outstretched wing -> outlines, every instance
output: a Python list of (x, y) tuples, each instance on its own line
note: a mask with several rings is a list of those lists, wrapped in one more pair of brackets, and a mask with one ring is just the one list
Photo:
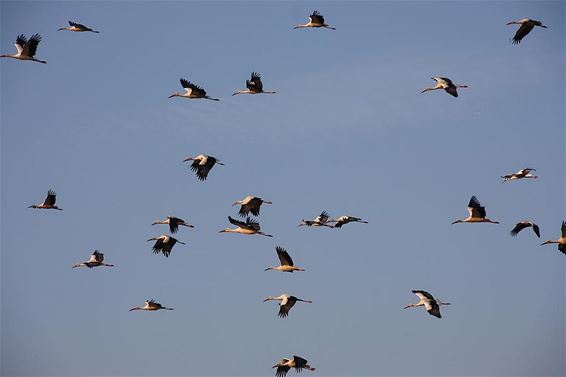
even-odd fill
[(303, 368), (308, 365), (308, 361), (305, 359), (295, 355), (294, 354), (293, 359), (295, 363), (295, 368), (298, 374), (299, 373), (300, 373)]
[(309, 17), (311, 23), (316, 24), (324, 24), (324, 17), (320, 14), (318, 10), (315, 10)]
[(27, 38), (22, 34), (17, 37), (15, 44), (18, 54), (21, 54), (25, 45), (27, 42)]
[(54, 206), (56, 202), (56, 194), (53, 190), (49, 190), (46, 198), (43, 204), (46, 206)]
[(286, 265), (289, 266), (293, 266), (294, 264), (292, 259), (288, 253), (285, 249), (277, 245), (276, 250), (279, 259), (282, 266)]
[(525, 228), (531, 226), (531, 224), (523, 222), (519, 222), (521, 223), (517, 223), (515, 227), (510, 231), (511, 236), (517, 236), (518, 233)]
[(30, 56), (28, 57), (33, 57), (36, 53), (37, 47), (40, 41), (41, 41), (41, 37), (39, 34), (35, 34), (31, 36), (30, 40), (25, 43), (23, 50), (23, 55)]
[(476, 196), (472, 196), (469, 202), (468, 206), (468, 210), (473, 218), (485, 218), (486, 214), (485, 207), (482, 206)]
[(70, 21), (69, 20), (69, 25), (72, 26), (73, 26), (86, 31), (90, 30), (92, 30), (84, 25)]
[(169, 228), (171, 233), (177, 233), (179, 227), (179, 223), (183, 222), (184, 221), (180, 219), (175, 217), (170, 217), (169, 220)]
[(277, 377), (285, 377), (287, 373), (290, 369), (290, 367), (286, 365), (279, 365), (278, 367), (277, 365), (276, 376)]
[(251, 91), (257, 92), (261, 92), (263, 89), (263, 85), (261, 79), (260, 74), (256, 72), (252, 72), (250, 80), (246, 80), (246, 84), (248, 89)]
[(535, 234), (536, 234), (539, 239), (540, 237), (540, 230), (538, 225), (533, 223), (533, 230)]
[(519, 44), (524, 37), (533, 29), (535, 25), (534, 24), (530, 22), (526, 22), (521, 25), (517, 31), (512, 41), (513, 44)]

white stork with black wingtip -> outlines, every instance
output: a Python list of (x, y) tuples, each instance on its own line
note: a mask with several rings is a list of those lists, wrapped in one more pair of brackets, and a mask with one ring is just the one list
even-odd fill
[(280, 266), (269, 267), (264, 270), (265, 271), (275, 270), (285, 272), (289, 272), (291, 273), (295, 271), (305, 271), (303, 268), (295, 267), (292, 259), (288, 253), (283, 247), (277, 246), (276, 249), (277, 254), (280, 261)]
[(263, 85), (260, 74), (256, 72), (252, 72), (250, 80), (246, 80), (247, 89), (243, 90), (237, 90), (232, 96), (240, 94), (276, 94), (276, 91), (267, 91), (263, 90)]
[(279, 296), (269, 296), (264, 299), (263, 302), (272, 301), (280, 301), (279, 305), (279, 309), (278, 316), (284, 318), (288, 316), (290, 309), (294, 306), (296, 302), (313, 303), (309, 300), (304, 300), (291, 295), (282, 294)]
[(559, 239), (555, 240), (548, 240), (541, 244), (542, 247), (542, 245), (551, 244), (558, 244), (558, 250), (564, 254), (566, 255), (566, 221), (562, 221), (561, 232), (561, 236)]
[(255, 216), (259, 216), (260, 212), (261, 205), (264, 203), (268, 204), (272, 204), (272, 202), (263, 199), (258, 197), (252, 196), (246, 196), (244, 199), (235, 201), (231, 206), (237, 205), (241, 205), (239, 212), (239, 214), (242, 218), (248, 216), (250, 212)]
[(308, 23), (295, 26), (293, 29), (308, 28), (325, 28), (333, 30), (336, 30), (336, 28), (328, 25), (325, 22), (324, 16), (320, 14), (318, 10), (315, 10), (309, 17), (309, 21)]
[(104, 266), (109, 267), (114, 267), (114, 265), (112, 264), (107, 264), (103, 262), (104, 260), (104, 254), (99, 251), (100, 250), (95, 250), (91, 255), (89, 259), (85, 262), (79, 263), (74, 265), (73, 268), (82, 267), (86, 267), (91, 269), (94, 267)]
[(533, 228), (533, 232), (537, 235), (538, 238), (540, 238), (540, 231), (538, 225), (530, 221), (520, 221), (522, 222), (517, 223), (515, 227), (510, 231), (511, 236), (515, 237), (522, 230), (526, 228), (531, 227)]
[(313, 220), (308, 220), (302, 219), (300, 224), (297, 226), (307, 226), (312, 227), (310, 226), (319, 227), (324, 226), (333, 228), (333, 226), (329, 224), (333, 221), (330, 219), (329, 215), (326, 211), (322, 211), (320, 215), (319, 215)]
[(333, 227), (336, 228), (340, 228), (344, 225), (351, 222), (355, 222), (367, 224), (368, 222), (363, 220), (360, 218), (352, 216), (345, 215), (337, 218), (335, 221), (336, 222)]
[(183, 78), (180, 79), (181, 84), (185, 91), (184, 93), (179, 93), (177, 92), (172, 94), (167, 98), (180, 97), (192, 99), (206, 99), (214, 101), (219, 101), (219, 99), (209, 97), (204, 89), (198, 85), (194, 84)]
[(58, 31), (62, 31), (65, 30), (75, 32), (86, 32), (99, 33), (101, 32), (92, 29), (84, 25), (70, 21), (68, 21), (69, 25), (68, 27), (63, 27), (58, 29)]
[(508, 174), (500, 177), (503, 178), (502, 184), (503, 183), (509, 181), (528, 178), (531, 179), (536, 179), (539, 177), (532, 174), (531, 175), (531, 171), (536, 171), (536, 169), (532, 168), (524, 168), (514, 173)]
[(544, 26), (541, 21), (526, 18), (518, 21), (512, 21), (507, 23), (507, 25), (517, 24), (521, 25), (514, 36), (512, 40), (512, 44), (519, 44), (526, 35), (529, 34), (532, 29), (536, 26), (544, 28), (547, 28), (547, 26)]
[(194, 171), (197, 177), (201, 181), (206, 181), (208, 174), (215, 164), (221, 165), (225, 165), (224, 163), (220, 162), (217, 158), (210, 156), (202, 154), (194, 157), (188, 157), (183, 160), (183, 162), (193, 161), (190, 166), (190, 169)]
[(454, 84), (450, 79), (443, 77), (432, 77), (433, 80), (436, 81), (436, 85), (433, 87), (426, 88), (420, 92), (422, 93), (440, 89), (444, 89), (446, 92), (455, 97), (458, 97), (457, 88), (468, 88), (468, 85)]
[(166, 235), (162, 235), (157, 237), (153, 237), (147, 240), (148, 242), (154, 240), (156, 241), (152, 249), (153, 253), (156, 254), (163, 253), (164, 257), (169, 257), (173, 247), (177, 243), (185, 245), (185, 243), (180, 241), (175, 238), (171, 236)]
[(451, 223), (453, 224), (462, 223), (488, 223), (499, 224), (499, 222), (491, 220), (486, 217), (486, 212), (485, 207), (481, 206), (481, 205), (476, 196), (472, 196), (469, 202), (468, 207), (469, 216), (465, 219), (457, 220)]
[(445, 305), (452, 305), (449, 303), (444, 303), (439, 300), (434, 298), (431, 294), (425, 291), (421, 290), (411, 290), (420, 300), (417, 304), (410, 304), (404, 307), (404, 309), (416, 307), (425, 306), (425, 308), (429, 314), (441, 319), (440, 306)]
[(52, 209), (61, 210), (63, 209), (59, 208), (55, 205), (56, 201), (56, 194), (53, 190), (49, 189), (46, 198), (43, 203), (36, 205), (35, 204), (28, 207), (28, 208), (41, 209)]
[(277, 368), (276, 373), (276, 377), (285, 377), (287, 373), (291, 368), (295, 368), (296, 372), (299, 373), (304, 369), (315, 372), (316, 368), (309, 366), (307, 360), (298, 356), (294, 355), (291, 359), (285, 358), (282, 359), (275, 365), (271, 368)]
[(245, 222), (234, 219), (229, 216), (228, 215), (228, 219), (231, 224), (236, 225), (236, 228), (226, 228), (218, 232), (221, 233), (237, 233), (247, 235), (259, 234), (268, 237), (273, 237), (272, 235), (262, 232), (259, 223), (255, 221), (248, 217)]
[(45, 64), (48, 62), (41, 60), (34, 58), (37, 48), (41, 40), (41, 36), (39, 34), (35, 34), (30, 37), (28, 42), (27, 38), (22, 34), (17, 37), (15, 45), (17, 52), (14, 54), (6, 54), (0, 55), (0, 58), (12, 58), (20, 60), (29, 60)]
[(156, 301), (152, 299), (150, 300), (146, 300), (144, 306), (131, 308), (129, 311), (144, 310), (148, 311), (167, 310), (175, 310), (172, 308), (166, 307), (160, 304), (161, 303), (154, 302)]
[(194, 226), (186, 222), (182, 219), (178, 218), (174, 216), (166, 216), (168, 217), (164, 220), (159, 220), (151, 224), (153, 225), (162, 224), (169, 225), (170, 232), (173, 234), (177, 233), (179, 226), (183, 226), (187, 227), (194, 228)]

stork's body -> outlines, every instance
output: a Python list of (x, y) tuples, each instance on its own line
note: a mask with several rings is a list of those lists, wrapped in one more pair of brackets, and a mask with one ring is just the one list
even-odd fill
[(419, 297), (420, 301), (415, 304), (411, 304), (407, 305), (404, 309), (416, 307), (425, 306), (425, 308), (429, 314), (441, 319), (440, 306), (445, 305), (450, 305), (450, 303), (444, 303), (439, 300), (434, 298), (431, 294), (425, 291), (419, 290), (412, 290), (412, 294), (413, 293)]
[(62, 210), (62, 209), (55, 205), (56, 201), (56, 194), (53, 190), (49, 189), (46, 198), (43, 203), (36, 205), (32, 205), (27, 208), (42, 209), (49, 209)]
[(202, 154), (194, 157), (188, 157), (182, 161), (185, 162), (192, 161), (190, 168), (193, 172), (194, 171), (197, 177), (201, 181), (205, 181), (210, 171), (213, 167), (216, 164), (220, 165), (224, 165), (224, 163), (220, 162), (217, 158), (210, 156)]
[(239, 214), (242, 218), (248, 216), (250, 212), (255, 216), (259, 216), (260, 212), (261, 205), (264, 203), (268, 204), (272, 204), (272, 202), (263, 199), (258, 197), (252, 196), (246, 196), (244, 199), (235, 201), (232, 205), (241, 205), (239, 212)]
[(284, 318), (288, 316), (290, 309), (294, 306), (296, 302), (313, 303), (309, 300), (304, 300), (291, 295), (282, 294), (279, 296), (270, 296), (266, 297), (263, 301), (265, 302), (270, 301), (280, 301), (279, 305), (279, 309), (278, 316)]
[(544, 28), (547, 28), (547, 26), (544, 26), (541, 21), (526, 18), (518, 21), (512, 21), (507, 23), (507, 25), (517, 24), (521, 25), (514, 36), (512, 40), (512, 44), (519, 44), (526, 35), (529, 34), (532, 29), (536, 26)]
[(486, 212), (485, 207), (481, 206), (481, 205), (476, 196), (472, 196), (469, 202), (468, 207), (469, 216), (465, 219), (453, 221), (452, 224), (463, 223), (490, 223), (499, 224), (499, 222), (491, 220), (486, 217)]
[(274, 270), (285, 272), (289, 272), (291, 273), (295, 271), (306, 271), (302, 268), (296, 267), (292, 259), (288, 253), (283, 247), (277, 246), (276, 249), (277, 254), (280, 261), (280, 266), (274, 266), (266, 268), (265, 271)]
[(335, 221), (336, 222), (333, 227), (336, 228), (340, 228), (344, 225), (351, 222), (355, 222), (367, 224), (368, 222), (363, 220), (360, 218), (352, 216), (345, 215), (337, 218)]
[(291, 359), (287, 358), (282, 359), (275, 365), (271, 368), (277, 368), (276, 373), (276, 377), (285, 377), (287, 373), (291, 368), (295, 369), (297, 373), (301, 373), (302, 369), (306, 369), (310, 371), (315, 371), (315, 369), (309, 365), (307, 360), (302, 358), (295, 355)]
[(524, 168), (514, 173), (501, 176), (502, 179), (503, 177), (503, 183), (509, 181), (521, 179), (535, 179), (539, 178), (530, 172), (532, 171), (536, 171), (536, 169), (532, 168)]
[(35, 56), (37, 48), (41, 40), (41, 35), (37, 34), (32, 35), (28, 41), (26, 37), (22, 34), (17, 37), (15, 44), (17, 51), (15, 54), (6, 54), (0, 55), (0, 58), (12, 58), (20, 60), (28, 60), (46, 64), (47, 62), (42, 60), (36, 59)]
[(238, 90), (231, 95), (246, 94), (276, 94), (276, 91), (269, 91), (263, 90), (263, 85), (260, 74), (256, 72), (252, 72), (250, 80), (246, 80), (246, 85), (247, 89), (243, 90)]
[(230, 233), (237, 233), (246, 235), (250, 235), (259, 234), (268, 237), (273, 237), (272, 235), (262, 232), (259, 223), (255, 221), (248, 217), (245, 222), (234, 219), (228, 216), (229, 222), (234, 225), (236, 225), (236, 228), (226, 228), (218, 232), (223, 234), (223, 232)]
[(152, 300), (147, 300), (145, 301), (145, 305), (140, 307), (135, 307), (129, 310), (129, 311), (142, 310), (150, 311), (165, 310), (175, 310), (172, 308), (166, 307), (162, 305), (159, 303), (155, 302), (155, 300), (151, 299)]
[(459, 97), (458, 96), (457, 88), (468, 88), (468, 85), (454, 84), (450, 79), (443, 77), (432, 77), (433, 80), (436, 81), (436, 85), (433, 87), (426, 88), (420, 93), (441, 89), (445, 90), (446, 92), (455, 97)]
[(302, 219), (300, 224), (298, 226), (320, 227), (323, 226), (330, 227), (334, 227), (330, 224), (332, 221), (329, 216), (329, 215), (326, 211), (322, 211), (320, 215), (318, 215), (315, 219), (311, 220), (308, 220)]
[(97, 250), (95, 250), (90, 257), (86, 262), (79, 263), (74, 265), (73, 268), (81, 267), (85, 267), (90, 268), (102, 266), (110, 267), (114, 267), (114, 265), (112, 264), (108, 264), (104, 263), (104, 254)]
[(186, 91), (183, 93), (174, 93), (169, 96), (169, 98), (177, 97), (181, 97), (191, 99), (206, 99), (215, 101), (219, 101), (219, 99), (213, 98), (207, 95), (206, 91), (201, 87), (188, 81), (182, 77), (180, 80), (182, 86)]
[(154, 240), (156, 241), (152, 249), (153, 253), (158, 255), (161, 251), (165, 257), (169, 257), (173, 247), (177, 243), (184, 244), (186, 243), (182, 242), (171, 236), (165, 235), (160, 236), (151, 238), (147, 240), (148, 242)]
[(174, 234), (175, 233), (177, 233), (179, 226), (183, 226), (187, 227), (194, 228), (194, 226), (186, 222), (182, 219), (178, 218), (174, 216), (166, 216), (168, 217), (164, 220), (157, 221), (151, 224), (153, 225), (162, 224), (169, 225), (170, 232)]
[(529, 227), (532, 227), (533, 231), (536, 235), (536, 236), (540, 238), (540, 230), (537, 224), (536, 224), (531, 221), (522, 221), (518, 223), (517, 223), (515, 227), (510, 231), (511, 236), (515, 237), (522, 230)]
[(70, 21), (68, 21), (69, 25), (70, 26), (59, 28), (58, 31), (63, 31), (63, 30), (75, 32), (86, 32), (99, 33), (99, 31), (94, 30), (84, 25)]
[(295, 26), (293, 29), (308, 28), (325, 28), (333, 30), (336, 30), (336, 28), (329, 25), (325, 23), (325, 20), (323, 16), (316, 9), (309, 17), (309, 21), (308, 23)]
[(552, 244), (558, 244), (558, 250), (564, 254), (566, 255), (566, 221), (562, 221), (561, 232), (561, 237), (556, 240), (548, 240), (541, 244), (541, 245)]

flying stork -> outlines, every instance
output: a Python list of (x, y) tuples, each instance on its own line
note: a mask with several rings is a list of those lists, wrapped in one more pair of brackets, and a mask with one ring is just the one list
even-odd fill
[(325, 28), (333, 30), (336, 30), (336, 28), (328, 25), (325, 22), (323, 15), (320, 14), (318, 10), (315, 10), (309, 17), (309, 21), (308, 23), (295, 26), (293, 29), (306, 28)]
[(153, 237), (147, 240), (148, 242), (154, 240), (156, 241), (152, 249), (154, 254), (159, 254), (161, 251), (165, 257), (169, 257), (173, 247), (177, 243), (184, 244), (186, 243), (182, 242), (171, 236), (166, 235), (162, 235), (157, 237)]
[(509, 181), (527, 178), (533, 179), (537, 179), (539, 177), (532, 174), (531, 171), (536, 171), (536, 169), (532, 168), (524, 168), (514, 173), (508, 174), (500, 177), (503, 178), (502, 184), (503, 183)]
[(448, 93), (454, 97), (458, 97), (457, 88), (468, 88), (468, 86), (466, 85), (454, 84), (450, 79), (443, 77), (432, 77), (433, 80), (436, 81), (436, 85), (433, 87), (426, 88), (420, 92), (422, 93), (433, 90), (444, 89)]
[(352, 216), (345, 215), (337, 218), (335, 221), (336, 222), (333, 227), (336, 228), (340, 228), (344, 225), (351, 222), (357, 222), (367, 224), (368, 222), (363, 220), (360, 218)]
[(15, 44), (17, 51), (15, 54), (8, 54), (0, 55), (0, 58), (6, 57), (7, 58), (13, 58), (21, 60), (29, 60), (37, 62), (46, 64), (48, 62), (34, 58), (37, 48), (41, 40), (41, 36), (39, 34), (35, 34), (30, 37), (28, 42), (27, 38), (22, 34), (17, 37)]
[(295, 368), (296, 372), (299, 373), (301, 372), (303, 368), (313, 372), (316, 369), (308, 365), (308, 361), (298, 356), (294, 355), (291, 359), (285, 358), (282, 359), (275, 365), (271, 368), (277, 368), (276, 373), (276, 377), (285, 377), (287, 373), (291, 368)]
[(272, 202), (263, 199), (258, 197), (252, 196), (246, 196), (244, 199), (235, 201), (232, 206), (240, 204), (241, 206), (238, 214), (242, 217), (248, 216), (250, 212), (255, 216), (259, 216), (260, 212), (260, 208), (263, 203), (272, 204)]
[(330, 219), (329, 215), (326, 211), (322, 211), (320, 215), (318, 216), (313, 220), (308, 220), (302, 219), (300, 224), (297, 226), (307, 226), (312, 227), (310, 226), (318, 227), (322, 226), (333, 227), (333, 226), (329, 224), (333, 221)]
[(277, 254), (280, 261), (280, 266), (274, 267), (267, 267), (264, 271), (276, 270), (284, 272), (289, 272), (291, 273), (295, 271), (305, 271), (303, 268), (295, 267), (292, 259), (288, 253), (283, 247), (277, 246), (276, 249)]
[(260, 74), (256, 72), (252, 72), (250, 80), (246, 80), (247, 89), (243, 90), (238, 90), (232, 94), (232, 96), (240, 94), (258, 94), (262, 93), (267, 94), (276, 94), (276, 91), (265, 91), (264, 92)]
[(63, 210), (55, 205), (56, 201), (56, 194), (53, 190), (49, 189), (46, 198), (42, 204), (35, 205), (31, 205), (27, 208), (42, 209), (50, 209)]
[(416, 307), (425, 306), (425, 308), (429, 314), (438, 318), (441, 318), (440, 309), (440, 305), (450, 305), (450, 303), (444, 303), (439, 300), (434, 298), (431, 294), (425, 291), (421, 290), (411, 290), (420, 300), (417, 304), (410, 304), (404, 307), (404, 309)]
[(507, 23), (507, 25), (517, 24), (521, 25), (514, 36), (512, 40), (512, 44), (519, 44), (525, 36), (529, 34), (532, 29), (536, 26), (544, 28), (547, 28), (547, 26), (544, 26), (541, 21), (534, 20), (526, 18), (518, 21), (512, 21)]
[(268, 237), (273, 237), (272, 235), (262, 232), (259, 223), (255, 221), (248, 217), (245, 222), (234, 219), (229, 216), (228, 215), (228, 219), (231, 224), (236, 225), (236, 228), (226, 228), (219, 231), (219, 234), (224, 232), (229, 233), (236, 233), (248, 235), (259, 234)]
[(465, 219), (453, 221), (452, 224), (461, 223), (477, 223), (481, 222), (499, 224), (499, 222), (490, 220), (491, 219), (486, 218), (486, 214), (485, 207), (481, 206), (481, 205), (476, 196), (472, 196), (469, 202), (468, 207), (469, 216)]
[(541, 244), (541, 245), (552, 244), (558, 244), (558, 250), (562, 252), (562, 253), (566, 255), (566, 221), (562, 221), (561, 232), (561, 236), (559, 239), (555, 240), (548, 240)]
[(178, 97), (182, 97), (192, 99), (199, 99), (203, 98), (215, 101), (219, 101), (219, 99), (209, 97), (206, 92), (203, 88), (199, 86), (194, 84), (183, 78), (181, 78), (180, 81), (182, 86), (186, 91), (183, 93), (178, 93), (178, 92), (171, 94), (168, 98)]
[(68, 21), (69, 25), (68, 27), (63, 27), (58, 29), (58, 31), (69, 30), (67, 31), (80, 32), (86, 32), (99, 33), (101, 32), (92, 29), (84, 25), (70, 21)]
[(175, 233), (177, 233), (179, 226), (183, 226), (187, 227), (194, 228), (194, 226), (186, 222), (182, 219), (178, 218), (174, 216), (166, 216), (168, 217), (164, 220), (154, 222), (152, 225), (162, 224), (169, 225), (170, 232), (174, 234)]
[(90, 257), (86, 262), (79, 263), (74, 265), (73, 268), (82, 267), (86, 267), (90, 269), (94, 267), (103, 266), (110, 267), (114, 267), (114, 265), (113, 264), (109, 264), (103, 263), (104, 259), (104, 254), (97, 250), (95, 250)]
[(537, 236), (539, 239), (540, 237), (540, 231), (538, 225), (530, 221), (522, 221), (518, 223), (517, 223), (514, 228), (510, 231), (511, 236), (515, 237), (522, 230), (529, 227), (532, 227), (534, 232)]
[(174, 310), (173, 308), (169, 308), (164, 306), (159, 303), (155, 302), (155, 300), (151, 299), (145, 301), (145, 305), (141, 307), (135, 307), (129, 310), (129, 311), (142, 310), (150, 311), (165, 310)]
[(190, 169), (195, 172), (197, 178), (201, 181), (205, 181), (208, 175), (208, 174), (215, 164), (224, 165), (224, 163), (220, 162), (217, 158), (210, 156), (202, 154), (194, 157), (188, 157), (183, 160), (183, 162), (193, 161), (190, 166)]
[(313, 301), (300, 299), (294, 296), (285, 294), (281, 294), (281, 295), (276, 297), (274, 296), (269, 296), (264, 299), (263, 302), (272, 301), (270, 300), (276, 301), (280, 301), (279, 306), (279, 310), (278, 315), (280, 318), (284, 318), (288, 316), (290, 309), (294, 306), (297, 301), (308, 303), (312, 303)]

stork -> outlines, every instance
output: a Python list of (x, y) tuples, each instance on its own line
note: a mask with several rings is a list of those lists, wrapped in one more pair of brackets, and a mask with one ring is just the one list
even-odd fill
[(45, 64), (48, 62), (41, 60), (34, 58), (37, 48), (41, 40), (41, 36), (39, 34), (35, 34), (30, 37), (28, 42), (27, 38), (22, 34), (17, 37), (15, 44), (17, 51), (15, 54), (6, 54), (0, 55), (0, 58), (13, 58), (21, 60), (29, 60)]
[(298, 356), (294, 355), (291, 359), (285, 358), (282, 359), (275, 365), (271, 368), (277, 368), (276, 373), (276, 377), (285, 377), (287, 373), (291, 368), (295, 368), (296, 372), (299, 373), (304, 369), (311, 371), (315, 371), (315, 368), (308, 365), (308, 361)]
[(276, 297), (274, 296), (269, 296), (264, 299), (263, 302), (272, 301), (280, 301), (279, 306), (279, 310), (278, 315), (280, 318), (284, 318), (288, 316), (290, 309), (294, 306), (297, 301), (308, 303), (313, 303), (309, 300), (304, 300), (291, 295), (282, 294)]
[(68, 21), (69, 25), (70, 26), (59, 28), (58, 31), (62, 31), (65, 30), (75, 32), (86, 32), (99, 33), (101, 32), (92, 29), (84, 25), (70, 21)]
[(508, 181), (509, 181), (527, 178), (533, 179), (537, 179), (539, 177), (532, 174), (531, 171), (536, 171), (536, 169), (532, 168), (524, 168), (514, 173), (508, 174), (500, 177), (503, 178), (502, 184)]
[(295, 267), (292, 259), (288, 253), (283, 247), (277, 246), (276, 249), (277, 254), (280, 261), (280, 266), (266, 268), (264, 271), (276, 270), (284, 272), (289, 272), (291, 273), (295, 271), (305, 271), (303, 268)]
[(152, 299), (145, 301), (145, 305), (140, 307), (135, 307), (129, 310), (129, 311), (142, 310), (150, 311), (165, 310), (175, 310), (172, 308), (166, 307), (156, 302)]
[(241, 205), (239, 212), (239, 214), (242, 218), (248, 216), (250, 212), (255, 216), (259, 216), (260, 212), (260, 208), (263, 203), (272, 204), (272, 202), (263, 199), (258, 197), (252, 196), (246, 196), (244, 199), (235, 201), (231, 206), (237, 205)]
[(183, 160), (183, 162), (193, 161), (190, 166), (190, 169), (195, 172), (197, 178), (201, 181), (205, 181), (208, 175), (208, 174), (215, 164), (221, 165), (225, 165), (224, 163), (220, 162), (217, 158), (210, 156), (202, 154), (194, 157), (188, 157)]
[(243, 90), (238, 89), (237, 91), (232, 94), (232, 96), (240, 94), (262, 94), (260, 93), (269, 94), (276, 94), (276, 91), (265, 91), (264, 92), (260, 74), (256, 72), (252, 72), (250, 80), (246, 80), (247, 89)]
[(177, 233), (179, 226), (183, 226), (187, 227), (194, 228), (194, 226), (186, 222), (182, 219), (178, 218), (174, 216), (166, 216), (168, 217), (164, 220), (159, 220), (151, 224), (153, 225), (162, 224), (169, 225), (170, 232), (174, 234)]
[(221, 233), (236, 233), (248, 235), (259, 234), (268, 237), (273, 237), (272, 235), (262, 232), (259, 223), (255, 221), (248, 217), (245, 222), (234, 219), (229, 216), (228, 215), (228, 219), (231, 224), (236, 225), (236, 228), (226, 228), (218, 232)]
[(89, 259), (85, 262), (79, 263), (74, 265), (73, 268), (82, 267), (86, 267), (90, 269), (94, 267), (103, 266), (110, 267), (114, 267), (114, 265), (113, 264), (109, 264), (103, 263), (104, 259), (104, 254), (99, 251), (100, 250), (95, 250), (91, 255)]
[(55, 205), (56, 201), (56, 194), (53, 190), (49, 189), (46, 198), (42, 204), (35, 205), (31, 205), (27, 208), (42, 209), (50, 209), (63, 210)]
[(476, 196), (472, 196), (469, 202), (468, 207), (469, 216), (465, 219), (453, 221), (452, 224), (461, 223), (478, 223), (482, 222), (487, 223), (499, 224), (499, 222), (490, 220), (491, 219), (486, 218), (486, 214), (485, 207), (481, 206), (481, 205)]
[(351, 222), (357, 222), (367, 224), (368, 222), (363, 220), (360, 218), (352, 216), (345, 215), (337, 218), (335, 221), (336, 222), (333, 227), (336, 228), (340, 228), (344, 225)]
[(440, 89), (444, 89), (446, 92), (455, 97), (458, 97), (457, 88), (468, 88), (468, 85), (454, 84), (450, 79), (443, 77), (432, 77), (433, 80), (436, 81), (436, 85), (433, 87), (426, 88), (420, 92), (422, 93)]
[(562, 252), (562, 253), (566, 255), (566, 221), (562, 221), (561, 232), (561, 236), (559, 239), (555, 240), (548, 240), (541, 244), (541, 245), (552, 244), (558, 244), (558, 250)]
[(308, 23), (295, 26), (293, 29), (308, 28), (325, 28), (333, 30), (336, 30), (336, 28), (328, 25), (325, 22), (323, 15), (320, 14), (318, 10), (315, 10), (309, 17), (309, 21)]
[(507, 23), (507, 25), (517, 24), (521, 25), (514, 36), (512, 40), (512, 44), (519, 44), (525, 36), (529, 34), (532, 29), (536, 26), (544, 28), (547, 28), (547, 26), (544, 26), (541, 21), (534, 20), (526, 18), (518, 21), (512, 21)]
[(173, 247), (177, 243), (185, 245), (185, 243), (180, 241), (175, 238), (171, 236), (166, 235), (162, 235), (157, 237), (153, 237), (147, 240), (148, 242), (154, 240), (156, 241), (152, 249), (154, 254), (159, 254), (161, 251), (165, 257), (169, 257)]
[(533, 232), (537, 235), (538, 238), (540, 238), (540, 231), (538, 225), (530, 221), (522, 221), (518, 223), (517, 223), (514, 228), (510, 231), (511, 236), (515, 237), (522, 230), (526, 228), (531, 227), (533, 228)]
[(334, 227), (330, 224), (332, 221), (329, 216), (329, 215), (326, 211), (322, 211), (320, 215), (318, 216), (313, 220), (308, 220), (302, 219), (300, 224), (297, 226), (307, 226), (312, 227), (310, 226), (319, 227), (321, 226)]
[(445, 305), (452, 305), (449, 303), (444, 303), (439, 300), (434, 298), (431, 294), (425, 291), (421, 290), (411, 290), (420, 300), (417, 304), (410, 304), (404, 307), (404, 309), (416, 307), (425, 306), (425, 308), (429, 314), (438, 318), (441, 318), (440, 310), (440, 306)]
[(183, 78), (181, 78), (180, 81), (182, 86), (186, 91), (183, 93), (173, 93), (167, 98), (180, 97), (192, 99), (202, 99), (202, 98), (211, 100), (215, 101), (219, 101), (219, 99), (209, 97), (206, 92), (203, 88), (199, 86), (194, 84)]

